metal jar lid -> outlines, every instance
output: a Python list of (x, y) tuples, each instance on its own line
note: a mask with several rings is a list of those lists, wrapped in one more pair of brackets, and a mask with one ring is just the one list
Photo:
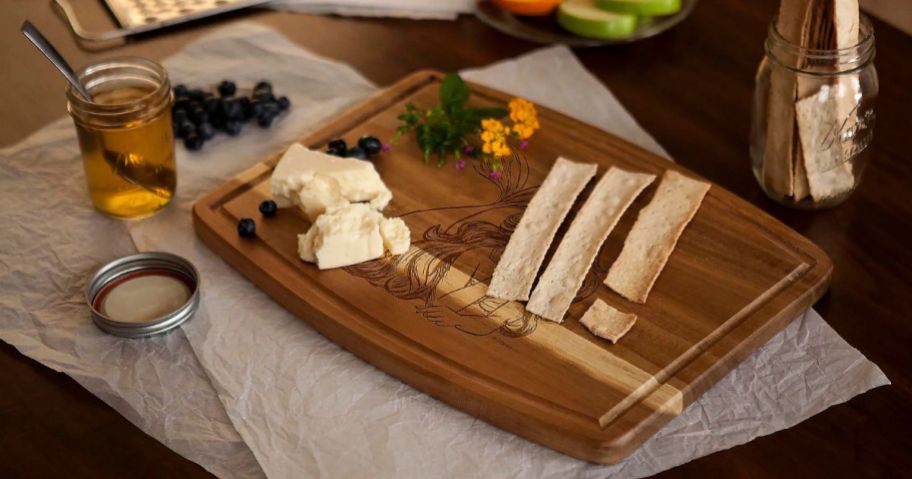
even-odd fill
[[(93, 320), (98, 327), (108, 333), (124, 337), (137, 338), (163, 333), (177, 327), (191, 317), (197, 310), (199, 303), (199, 275), (192, 263), (177, 255), (161, 252), (147, 252), (124, 257), (113, 261), (101, 267), (88, 282), (86, 293), (86, 300), (91, 311)], [(140, 278), (146, 278), (142, 284), (147, 284), (150, 277), (185, 286), (187, 299), (182, 305), (157, 313), (151, 318), (130, 319), (116, 318), (106, 310), (107, 296), (121, 286)], [(126, 298), (129, 307), (130, 302), (137, 302), (137, 309), (145, 305), (140, 303), (147, 301), (153, 302), (161, 299), (157, 293), (150, 290), (145, 296), (140, 285), (131, 289), (130, 296)]]

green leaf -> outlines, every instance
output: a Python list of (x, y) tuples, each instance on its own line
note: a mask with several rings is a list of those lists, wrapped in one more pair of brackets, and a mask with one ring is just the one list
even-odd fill
[(437, 155), (437, 166), (443, 166), (450, 156), (460, 159), (463, 146), (468, 144), (467, 137), (480, 131), (480, 122), (487, 118), (501, 119), (509, 113), (505, 108), (465, 108), (470, 96), (470, 90), (464, 81), (456, 74), (448, 74), (442, 79), (439, 91), (440, 103), (430, 108), (420, 108), (411, 103), (405, 104), (405, 111), (398, 116), (400, 123), (394, 134), (393, 141), (398, 140), (400, 136), (413, 131), (425, 163), (429, 163), (431, 155)]
[(440, 86), (439, 93), (441, 106), (448, 112), (455, 111), (462, 108), (468, 100), (470, 95), (470, 90), (461, 77), (455, 73), (449, 73), (443, 79)]
[(488, 118), (492, 118), (499, 119), (504, 117), (508, 114), (508, 110), (504, 108), (494, 107), (488, 108), (478, 108), (468, 109), (467, 112), (470, 115), (474, 117), (480, 117), (481, 119)]
[(476, 131), (480, 126), (481, 121), (488, 118), (492, 118), (499, 119), (507, 115), (507, 110), (500, 108), (480, 108), (476, 109), (469, 109), (465, 111), (464, 116), (467, 130)]

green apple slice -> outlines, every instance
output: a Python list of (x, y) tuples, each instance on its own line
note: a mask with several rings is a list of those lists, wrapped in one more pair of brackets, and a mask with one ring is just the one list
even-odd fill
[(616, 13), (621, 13), (637, 15), (667, 15), (677, 13), (681, 8), (681, 0), (595, 0), (596, 6), (604, 10)]
[(637, 25), (637, 17), (633, 15), (608, 12), (596, 7), (593, 0), (564, 0), (558, 10), (557, 21), (564, 29), (581, 36), (600, 39), (616, 39), (630, 37), (634, 32)]

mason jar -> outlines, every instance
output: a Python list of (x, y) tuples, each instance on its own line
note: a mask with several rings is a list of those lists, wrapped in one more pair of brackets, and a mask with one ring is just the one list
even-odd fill
[(174, 152), (174, 138), (170, 114), (172, 99), (171, 88), (167, 73), (161, 65), (143, 58), (127, 57), (106, 60), (89, 65), (77, 73), (91, 99), (86, 99), (71, 87), (67, 88), (68, 109), (76, 128), (84, 166), (89, 195), (95, 208), (112, 217), (130, 219), (149, 216), (169, 204), (176, 188), (176, 168)]
[(765, 55), (757, 72), (753, 102), (750, 150), (753, 173), (763, 191), (772, 199), (784, 205), (807, 209), (832, 207), (846, 200), (860, 183), (864, 169), (870, 158), (869, 145), (872, 139), (875, 116), (874, 103), (878, 93), (878, 76), (874, 65), (875, 51), (874, 33), (869, 19), (861, 14), (857, 44), (842, 49), (811, 49), (789, 42), (777, 31), (775, 18), (770, 25), (765, 45)]

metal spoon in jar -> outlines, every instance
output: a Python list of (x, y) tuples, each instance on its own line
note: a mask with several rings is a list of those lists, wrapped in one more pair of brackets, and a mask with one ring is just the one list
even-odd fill
[(20, 30), (59, 71), (67, 80), (72, 87), (86, 100), (91, 101), (91, 97), (73, 70), (68, 63), (57, 50), (40, 32), (33, 24), (27, 20), (23, 22)]
[[(157, 166), (148, 166), (138, 155), (115, 152), (103, 147), (102, 154), (105, 160), (121, 178), (154, 194), (162, 196), (166, 194), (155, 188), (147, 185), (173, 184), (175, 171)], [(27, 20), (22, 25), (20, 30), (57, 69), (66, 79), (75, 91), (87, 101), (92, 101), (92, 98), (69, 64), (57, 50), (35, 26)]]

